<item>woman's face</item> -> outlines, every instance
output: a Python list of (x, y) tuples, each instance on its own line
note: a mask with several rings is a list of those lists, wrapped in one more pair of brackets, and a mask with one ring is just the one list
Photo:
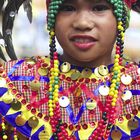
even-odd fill
[(63, 49), (64, 53), (63, 53), (62, 57), (64, 60), (74, 64), (86, 66), (98, 66), (102, 64), (107, 64), (111, 63), (111, 55), (112, 49), (116, 38), (116, 34), (117, 26), (115, 15), (114, 17), (113, 12), (111, 5), (109, 4), (104, 0), (65, 0), (61, 6), (56, 18), (55, 30), (58, 41)]

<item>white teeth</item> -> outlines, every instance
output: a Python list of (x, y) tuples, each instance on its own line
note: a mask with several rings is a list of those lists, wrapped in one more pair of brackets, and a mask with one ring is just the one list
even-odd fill
[(75, 38), (74, 41), (80, 43), (87, 43), (92, 42), (92, 40), (88, 38)]

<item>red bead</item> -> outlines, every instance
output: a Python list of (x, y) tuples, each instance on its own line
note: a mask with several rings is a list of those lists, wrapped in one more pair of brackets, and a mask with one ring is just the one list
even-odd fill
[(126, 117), (127, 120), (130, 120), (131, 118), (131, 114), (127, 114)]
[(14, 86), (13, 83), (8, 83), (8, 86), (11, 88)]
[(66, 78), (67, 81), (71, 81), (71, 78), (69, 77)]
[(34, 65), (28, 64), (28, 68), (31, 69), (33, 66)]
[(31, 110), (31, 105), (29, 104), (25, 107), (29, 110)]
[(38, 113), (37, 116), (40, 118), (42, 118), (43, 114), (42, 116), (42, 113)]
[(91, 80), (94, 84), (97, 80), (95, 78), (92, 78)]
[(49, 65), (47, 63), (43, 63), (42, 66), (43, 67), (47, 67)]
[(93, 122), (91, 123), (90, 124), (91, 127), (95, 127), (95, 122)]
[(12, 89), (12, 93), (15, 94), (17, 93), (17, 90), (16, 89)]
[(121, 124), (124, 120), (123, 117), (119, 117), (118, 120)]
[(69, 129), (72, 130), (74, 129), (74, 127), (71, 123), (71, 125), (69, 125)]
[(78, 131), (79, 129), (80, 131), (81, 127), (80, 125), (76, 125), (75, 127)]
[(132, 100), (127, 100), (126, 99), (125, 104), (129, 104), (131, 101)]
[(23, 85), (22, 88), (26, 90), (28, 89), (28, 86), (27, 85)]
[(21, 94), (17, 94), (16, 96), (19, 100), (21, 98)]
[(85, 80), (85, 83), (89, 83), (90, 81), (89, 77), (88, 79), (87, 77)]
[(84, 78), (80, 78), (79, 81), (79, 82), (83, 82), (84, 80)]
[(65, 123), (63, 124), (64, 128), (67, 128), (69, 126), (67, 125), (69, 124)]
[(31, 111), (34, 115), (36, 113), (36, 109), (34, 107), (32, 110), (31, 108)]
[(24, 99), (20, 102), (25, 105), (26, 104), (26, 100)]
[(84, 124), (82, 125), (83, 129), (87, 129), (88, 127), (88, 125), (86, 124)]
[(138, 114), (138, 110), (134, 109), (133, 111), (132, 109), (132, 113), (134, 116)]

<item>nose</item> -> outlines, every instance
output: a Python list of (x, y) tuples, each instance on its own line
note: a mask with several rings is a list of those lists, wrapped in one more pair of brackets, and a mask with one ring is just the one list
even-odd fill
[(75, 17), (75, 19), (73, 23), (73, 27), (77, 30), (81, 30), (82, 31), (86, 30), (90, 30), (94, 28), (94, 24), (95, 24), (93, 20), (93, 18), (88, 11), (83, 11), (85, 12), (78, 12)]

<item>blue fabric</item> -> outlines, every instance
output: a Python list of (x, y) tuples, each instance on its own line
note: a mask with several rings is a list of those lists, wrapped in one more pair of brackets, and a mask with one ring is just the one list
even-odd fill
[(0, 97), (4, 95), (8, 90), (9, 89), (5, 88), (1, 87), (0, 90)]

